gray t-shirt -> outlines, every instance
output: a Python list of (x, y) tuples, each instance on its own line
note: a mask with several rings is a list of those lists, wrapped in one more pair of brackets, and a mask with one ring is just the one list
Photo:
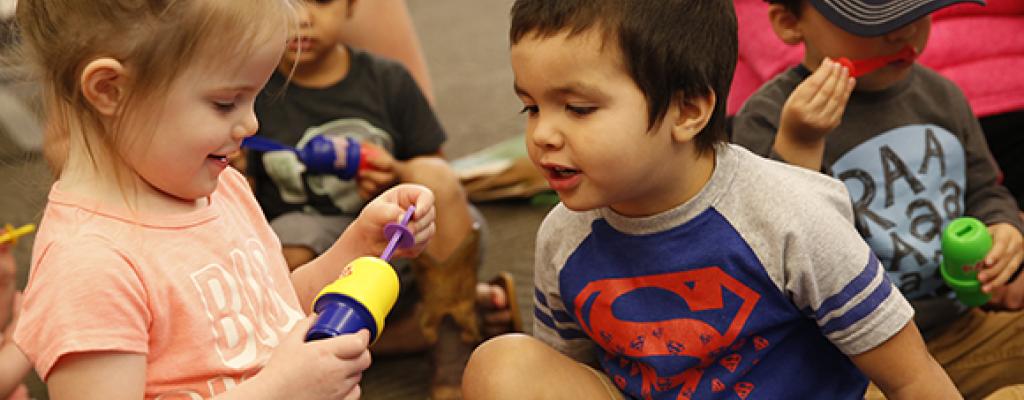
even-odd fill
[(840, 183), (823, 175), (759, 157), (736, 145), (723, 144), (716, 147), (716, 165), (710, 180), (693, 200), (651, 217), (627, 218), (607, 208), (576, 213), (559, 204), (545, 219), (538, 233), (535, 276), (535, 336), (578, 361), (599, 365), (624, 392), (635, 398), (673, 399), (678, 398), (802, 398), (861, 399), (868, 382), (848, 358), (879, 346), (906, 325), (914, 312), (886, 277), (877, 259), (853, 227), (848, 195)]
[[(998, 172), (977, 120), (959, 89), (951, 82), (923, 66), (915, 65), (907, 78), (890, 88), (875, 92), (855, 91), (849, 100), (842, 122), (826, 139), (823, 170), (843, 182), (848, 189), (855, 213), (857, 228), (881, 260), (893, 281), (917, 309), (918, 326), (927, 334), (955, 320), (965, 307), (953, 300), (938, 271), (941, 254), (941, 231), (950, 220), (965, 215), (976, 217), (988, 225), (1005, 221), (1021, 229), (1016, 203), (1007, 190), (998, 183)], [(806, 68), (799, 66), (776, 76), (749, 98), (735, 118), (733, 141), (761, 155), (779, 158), (772, 150), (783, 104), (798, 84), (810, 74)]]

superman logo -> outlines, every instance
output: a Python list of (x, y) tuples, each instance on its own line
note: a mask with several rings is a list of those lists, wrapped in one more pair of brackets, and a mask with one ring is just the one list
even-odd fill
[(741, 362), (742, 358), (739, 354), (732, 354), (725, 357), (720, 360), (720, 364), (732, 373), (734, 373)]
[[(650, 399), (652, 391), (680, 387), (679, 399), (690, 399), (703, 377), (704, 369), (713, 364), (717, 358), (735, 342), (760, 298), (759, 294), (718, 267), (707, 267), (702, 269), (635, 277), (608, 279), (590, 282), (575, 296), (573, 311), (582, 328), (590, 337), (602, 337), (600, 345), (607, 352), (620, 357), (627, 357), (638, 366), (630, 373), (641, 377), (641, 392), (644, 398)], [(679, 315), (655, 321), (622, 320), (613, 314), (613, 305), (619, 300), (628, 298), (635, 303), (637, 294), (654, 292), (663, 300), (667, 295), (671, 301), (679, 303)], [(695, 365), (671, 376), (661, 376), (650, 363), (643, 362), (644, 357), (683, 356), (697, 360)]]
[(626, 388), (627, 382), (625, 378), (621, 376), (616, 375), (614, 379), (615, 383), (620, 389), (620, 390), (624, 390)]
[(754, 338), (754, 344), (756, 351), (760, 351), (769, 346), (769, 341), (766, 339), (762, 337), (759, 336)]
[(755, 386), (749, 382), (739, 382), (734, 386), (734, 390), (738, 397), (742, 399), (746, 399), (754, 389)]

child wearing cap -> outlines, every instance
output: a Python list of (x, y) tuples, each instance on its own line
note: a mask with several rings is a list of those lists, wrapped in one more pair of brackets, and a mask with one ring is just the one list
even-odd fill
[(760, 157), (726, 142), (725, 104), (737, 52), (736, 21), (731, 0), (519, 0), (513, 5), (510, 38), (514, 88), (524, 107), (528, 153), (561, 199), (538, 230), (535, 264), (534, 337), (508, 334), (484, 343), (472, 355), (462, 382), (465, 399), (862, 399), (869, 378), (876, 380), (891, 398), (937, 399), (958, 398), (955, 387), (927, 352), (912, 319), (912, 309), (888, 280), (877, 259), (852, 226), (853, 215), (843, 186), (827, 177)]
[(984, 221), (993, 237), (993, 246), (980, 267), (979, 277), (984, 291), (998, 296), (1024, 259), (1018, 206), (1007, 190), (997, 183), (997, 170), (977, 120), (959, 89), (948, 80), (913, 61), (924, 48), (930, 32), (930, 12), (963, 0), (909, 1), (825, 0), (772, 0), (768, 17), (777, 36), (788, 44), (804, 44), (805, 52), (802, 64), (770, 80), (747, 101), (736, 116), (733, 140), (757, 153), (831, 175), (846, 184), (854, 208), (856, 227), (880, 258), (890, 277), (915, 308), (915, 318), (931, 351), (967, 398), (978, 398), (1007, 385), (1023, 382), (1024, 354), (1024, 314), (1017, 312), (990, 312), (961, 305), (952, 296), (938, 272), (941, 230), (953, 219), (967, 214)]

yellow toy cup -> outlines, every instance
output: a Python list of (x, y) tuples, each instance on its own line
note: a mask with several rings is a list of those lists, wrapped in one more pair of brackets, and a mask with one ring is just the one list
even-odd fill
[(397, 299), (399, 291), (399, 279), (392, 266), (381, 258), (373, 257), (361, 257), (351, 262), (346, 268), (346, 274), (322, 289), (314, 301), (313, 309), (319, 316), (306, 335), (305, 341), (317, 340), (357, 332), (362, 329), (369, 329), (371, 343), (375, 341), (384, 327), (384, 321)]

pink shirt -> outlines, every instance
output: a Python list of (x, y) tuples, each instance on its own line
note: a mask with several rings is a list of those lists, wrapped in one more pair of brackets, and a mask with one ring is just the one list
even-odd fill
[(303, 315), (276, 237), (267, 223), (243, 176), (230, 167), (221, 177), (208, 207), (191, 213), (169, 216), (143, 215), (109, 207), (61, 191), (59, 184), (53, 186), (35, 243), (31, 274), (25, 293), (22, 316), (14, 336), (44, 381), (62, 356), (73, 353), (103, 351), (142, 354), (146, 356), (146, 399), (183, 399), (208, 398), (223, 392), (259, 371), (279, 342)]

